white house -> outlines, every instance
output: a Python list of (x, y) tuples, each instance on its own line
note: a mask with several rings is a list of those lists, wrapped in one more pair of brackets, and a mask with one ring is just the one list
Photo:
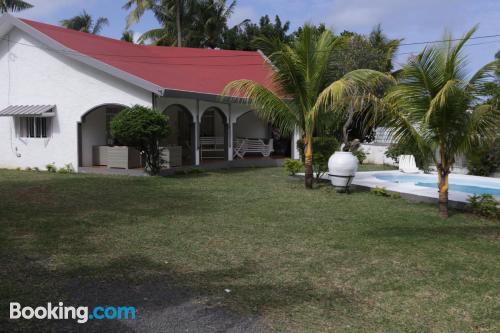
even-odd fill
[(273, 151), (277, 155), (295, 154), (294, 140), (281, 140), (271, 125), (257, 118), (248, 105), (221, 98), (220, 94), (227, 83), (236, 79), (252, 79), (267, 86), (271, 85), (272, 68), (260, 52), (230, 51), (136, 45), (112, 39), (18, 18), (5, 14), (0, 19), (0, 168), (31, 167), (45, 168), (48, 163), (61, 167), (69, 163), (76, 169), (108, 164), (116, 150), (108, 151), (108, 147), (118, 146), (109, 133), (109, 121), (125, 107), (137, 104), (155, 108), (169, 116), (172, 132), (162, 143), (176, 160), (175, 165), (198, 165), (214, 160), (231, 161), (235, 158), (252, 158), (244, 152), (254, 152), (256, 156), (267, 155)]

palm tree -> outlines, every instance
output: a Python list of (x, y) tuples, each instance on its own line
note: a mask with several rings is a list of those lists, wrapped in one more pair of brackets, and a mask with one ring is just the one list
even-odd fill
[(102, 29), (105, 25), (109, 25), (109, 20), (104, 17), (99, 17), (95, 22), (91, 15), (84, 10), (81, 14), (73, 17), (69, 19), (61, 20), (60, 24), (66, 28), (88, 33), (95, 34), (99, 34)]
[[(155, 4), (150, 7), (150, 9), (158, 21), (161, 25), (161, 27), (149, 30), (142, 34), (139, 38), (139, 42), (142, 43), (149, 42), (155, 45), (170, 46), (179, 45), (178, 35), (176, 32), (176, 26), (175, 21), (174, 14), (169, 6), (157, 5)], [(185, 40), (181, 40), (181, 45), (185, 44)], [(184, 22), (185, 20), (181, 20)]]
[[(127, 23), (127, 28), (139, 21), (146, 11), (151, 10), (160, 22), (167, 29), (154, 29), (145, 34), (143, 39), (153, 38), (156, 40), (172, 39), (170, 34), (174, 31), (171, 26), (173, 21), (169, 19), (175, 12), (175, 22), (176, 42), (178, 47), (183, 46), (183, 38), (182, 34), (183, 28), (183, 19), (186, 15), (185, 14), (186, 9), (191, 1), (187, 0), (128, 0), (123, 7), (126, 11), (134, 7), (128, 16)], [(170, 35), (167, 39), (165, 35)]]
[(27, 9), (31, 8), (34, 6), (33, 5), (27, 2), (20, 0), (0, 0), (0, 13), (5, 13), (10, 11), (13, 12), (21, 11)]
[[(395, 140), (406, 144), (415, 143), (424, 156), (433, 161), (437, 168), (439, 196), (439, 213), (444, 218), (448, 217), (448, 193), (449, 187), (448, 178), (456, 157), (469, 151), (476, 145), (496, 137), (497, 124), (500, 119), (500, 112), (494, 105), (484, 104), (482, 98), (485, 92), (485, 86), (494, 76), (500, 61), (496, 60), (486, 65), (473, 75), (468, 77), (466, 69), (467, 61), (461, 50), (477, 29), (473, 27), (456, 45), (451, 40), (451, 36), (446, 36), (444, 45), (440, 46), (426, 47), (418, 56), (411, 58), (396, 76), (395, 83), (383, 100), (371, 98), (370, 102), (377, 101), (381, 124), (388, 128)], [(320, 99), (323, 103), (332, 104), (342, 98), (339, 87), (333, 84)], [(386, 74), (373, 72), (373, 77), (380, 79), (391, 80)]]
[[(208, 47), (213, 48), (222, 46), (222, 36), (227, 27), (227, 23), (230, 17), (233, 13), (237, 2), (234, 0), (228, 5), (226, 0), (204, 0), (196, 2), (195, 12), (192, 29), (194, 33), (198, 35), (198, 40), (197, 44), (202, 47)], [(248, 19), (239, 24), (240, 26), (248, 22)]]
[(131, 30), (126, 30), (122, 32), (122, 35), (121, 40), (126, 42), (133, 43), (135, 42), (134, 36), (134, 32)]
[(298, 36), (290, 46), (281, 41), (262, 38), (261, 43), (275, 44), (275, 51), (269, 55), (275, 69), (273, 80), (274, 86), (280, 88), (270, 89), (252, 80), (237, 80), (229, 83), (223, 91), (223, 95), (232, 96), (236, 98), (247, 98), (260, 117), (273, 123), (285, 133), (291, 135), (295, 129), (300, 130), (303, 136), (305, 147), (305, 188), (312, 188), (313, 181), (312, 160), (313, 151), (312, 144), (312, 139), (317, 126), (317, 120), (322, 108), (315, 107), (319, 95), (331, 80), (329, 68), (333, 56), (337, 47), (338, 41), (329, 30), (317, 35), (311, 25), (305, 25)]
[[(386, 98), (391, 110), (388, 121), (394, 135), (401, 140), (415, 140), (421, 151), (431, 158), (435, 164), (438, 172), (438, 178), (440, 215), (444, 218), (448, 217), (448, 178), (456, 157), (473, 149), (474, 145), (496, 137), (496, 125), (499, 118), (499, 110), (488, 104), (478, 105), (484, 93), (484, 84), (493, 78), (494, 72), (498, 65), (498, 60), (491, 62), (468, 78), (466, 69), (467, 61), (462, 51), (465, 44), (472, 36), (478, 28), (474, 27), (464, 35), (458, 43), (446, 42), (444, 47), (427, 47), (417, 56), (411, 59), (407, 65), (403, 67), (397, 84)], [(451, 36), (446, 36), (445, 40), (451, 40)]]
[(372, 47), (379, 50), (384, 57), (385, 63), (385, 67), (384, 71), (389, 72), (393, 69), (393, 60), (395, 56), (400, 44), (404, 40), (400, 39), (389, 39), (384, 33), (382, 29), (380, 24), (376, 25), (370, 33), (368, 39)]

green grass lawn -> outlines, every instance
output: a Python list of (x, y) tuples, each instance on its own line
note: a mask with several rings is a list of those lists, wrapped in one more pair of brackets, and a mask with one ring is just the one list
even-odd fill
[[(318, 332), (498, 332), (500, 327), (500, 224), (456, 212), (447, 220), (440, 220), (434, 205), (409, 203), (403, 200), (375, 196), (367, 192), (340, 195), (325, 183), (314, 190), (305, 190), (302, 181), (288, 176), (279, 168), (234, 170), (164, 178), (53, 174), (18, 171), (0, 171), (0, 224), (1, 330), (9, 331), (22, 328), (46, 329), (49, 321), (8, 322), (8, 301), (16, 300), (26, 305), (82, 299), (78, 291), (101, 283), (110, 286), (106, 293), (140, 290), (141, 286), (168, 284), (193, 293), (201, 303), (225, 306), (242, 314), (255, 316), (268, 331)], [(96, 294), (96, 302), (107, 303)]]

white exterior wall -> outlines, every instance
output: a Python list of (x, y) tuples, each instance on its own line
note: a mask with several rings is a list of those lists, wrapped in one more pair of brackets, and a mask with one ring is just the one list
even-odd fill
[(5, 36), (0, 42), (0, 109), (13, 105), (22, 105), (53, 104), (57, 105), (56, 117), (52, 119), (52, 129), (50, 137), (45, 139), (35, 138), (20, 138), (12, 117), (0, 117), (0, 167), (6, 168), (25, 167), (36, 167), (43, 168), (51, 162), (60, 167), (70, 163), (76, 168), (78, 164), (77, 124), (85, 113), (99, 105), (108, 104), (118, 104), (128, 106), (136, 104), (152, 107), (152, 97), (151, 93), (58, 53), (49, 51), (43, 45), (19, 30), (14, 29), (9, 32), (10, 48)]
[(366, 160), (363, 162), (368, 164), (389, 165), (395, 165), (395, 161), (391, 158), (386, 157), (385, 154), (388, 148), (388, 145), (366, 144), (362, 144), (361, 147), (366, 154), (367, 155)]
[(267, 138), (268, 134), (268, 124), (264, 121), (258, 118), (255, 112), (248, 112), (243, 115), (239, 117), (234, 128), (235, 134), (236, 137), (249, 138)]

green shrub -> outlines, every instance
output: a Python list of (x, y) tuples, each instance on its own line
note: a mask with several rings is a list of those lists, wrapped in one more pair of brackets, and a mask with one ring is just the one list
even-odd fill
[[(322, 175), (328, 171), (328, 161), (331, 155), (335, 153), (339, 148), (339, 143), (336, 138), (332, 137), (314, 137), (313, 140), (313, 170), (316, 174), (316, 180), (318, 181)], [(304, 162), (304, 152), (305, 146), (302, 139), (297, 141), (297, 147), (299, 151), (301, 158), (302, 162)]]
[(485, 176), (489, 176), (497, 170), (500, 166), (500, 138), (497, 138), (494, 142), (475, 148), (469, 152), (466, 156), (467, 163), (467, 167), (471, 175)]
[(32, 171), (32, 168), (31, 167), (27, 167), (26, 166), (25, 171)]
[(466, 206), (467, 209), (473, 213), (479, 215), (492, 218), (500, 218), (500, 202), (495, 199), (491, 194), (483, 194), (481, 195), (475, 195), (471, 196), (467, 199), (468, 203)]
[(285, 169), (289, 174), (289, 175), (293, 176), (297, 173), (303, 170), (303, 164), (301, 161), (292, 159), (286, 159), (283, 165)]
[(134, 147), (144, 154), (146, 165), (146, 169), (151, 175), (155, 175), (159, 174), (161, 167), (161, 162), (159, 145), (159, 141), (164, 138), (169, 134), (169, 129), (167, 117), (161, 113), (147, 107), (135, 105), (120, 112), (111, 122), (111, 134), (122, 144)]
[(394, 192), (390, 194), (391, 198), (395, 199), (399, 199), (401, 198), (401, 194), (396, 192)]
[(33, 170), (33, 171), (40, 172), (40, 169), (38, 167), (34, 167)]
[(53, 164), (52, 163), (47, 165), (46, 166), (46, 170), (51, 173), (53, 173), (57, 172), (57, 167)]
[(72, 164), (66, 164), (64, 167), (59, 169), (58, 172), (58, 173), (65, 174), (70, 174), (75, 172), (74, 168), (73, 168)]
[(390, 193), (383, 187), (378, 187), (378, 186), (376, 187), (371, 189), (370, 192), (375, 195), (379, 196), (388, 197), (390, 196)]
[(191, 174), (200, 174), (204, 173), (204, 170), (200, 168), (195, 168), (197, 167), (189, 169), (188, 173)]
[(353, 155), (358, 159), (359, 163), (359, 164), (363, 164), (364, 160), (366, 160), (367, 156), (363, 149), (361, 148), (360, 148), (353, 151), (352, 152)]

